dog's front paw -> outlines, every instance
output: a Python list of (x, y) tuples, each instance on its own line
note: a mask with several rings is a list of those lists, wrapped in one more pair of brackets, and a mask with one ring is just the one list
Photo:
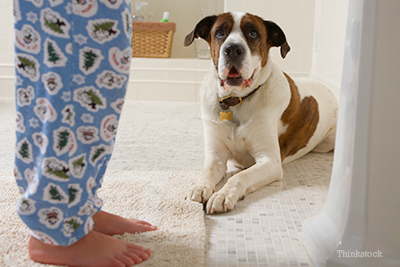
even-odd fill
[(194, 201), (205, 204), (214, 192), (214, 187), (209, 183), (199, 183), (188, 190), (185, 199)]
[(238, 197), (231, 192), (227, 191), (223, 190), (221, 190), (213, 194), (209, 200), (208, 200), (206, 208), (206, 213), (210, 214), (227, 212), (233, 209), (238, 199)]

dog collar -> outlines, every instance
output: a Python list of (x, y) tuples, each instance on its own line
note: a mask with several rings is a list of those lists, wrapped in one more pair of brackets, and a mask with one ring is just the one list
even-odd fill
[(255, 89), (245, 96), (243, 97), (237, 96), (231, 95), (233, 94), (220, 98), (219, 99), (219, 104), (221, 108), (223, 111), (220, 112), (220, 121), (227, 120), (231, 121), (232, 119), (232, 111), (227, 112), (230, 108), (239, 105), (243, 102), (243, 100), (249, 97), (255, 93), (260, 87), (261, 85), (255, 88)]
[(219, 103), (220, 107), (224, 110), (228, 110), (231, 107), (239, 105), (243, 102), (243, 100), (249, 97), (255, 93), (260, 87), (261, 85), (255, 88), (255, 89), (245, 96), (243, 97), (237, 96), (231, 95), (233, 94), (220, 98), (219, 99)]

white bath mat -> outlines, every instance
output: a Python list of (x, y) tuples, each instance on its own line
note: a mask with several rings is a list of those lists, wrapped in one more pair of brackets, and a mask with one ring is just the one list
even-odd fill
[[(103, 210), (125, 217), (129, 217), (147, 221), (159, 227), (157, 231), (138, 234), (126, 234), (116, 237), (128, 242), (132, 242), (152, 250), (152, 254), (148, 261), (142, 263), (138, 266), (162, 266), (169, 267), (204, 266), (205, 232), (204, 215), (201, 204), (184, 200), (186, 189), (193, 184), (199, 173), (177, 172), (126, 172), (112, 171), (106, 173), (103, 186), (99, 191), (99, 195), (104, 201)], [(20, 196), (11, 171), (0, 170), (0, 266), (43, 266), (30, 260), (27, 249), (29, 237), (29, 230), (22, 222), (15, 211), (15, 205)]]

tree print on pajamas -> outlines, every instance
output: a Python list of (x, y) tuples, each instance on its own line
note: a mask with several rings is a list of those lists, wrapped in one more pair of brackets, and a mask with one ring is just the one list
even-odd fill
[(131, 56), (131, 27), (130, 0), (14, 0), (16, 96), (16, 141), (14, 174), (21, 196), (16, 208), (20, 217), (31, 230), (32, 236), (50, 244), (66, 246), (74, 243), (90, 232), (93, 227), (92, 216), (101, 209), (102, 201), (97, 195), (97, 190), (101, 187), (103, 176), (112, 152), (128, 81)]

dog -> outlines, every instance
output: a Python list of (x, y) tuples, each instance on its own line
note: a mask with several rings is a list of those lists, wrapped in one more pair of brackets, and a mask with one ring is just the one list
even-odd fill
[[(232, 210), (239, 199), (243, 198), (246, 194), (275, 181), (283, 180), (282, 165), (298, 159), (310, 151), (319, 152), (328, 152), (334, 149), (338, 106), (337, 99), (325, 85), (309, 78), (292, 78), (280, 69), (269, 57), (270, 48), (279, 47), (282, 58), (291, 50), (283, 30), (275, 23), (248, 13), (231, 12), (203, 18), (185, 38), (184, 45), (188, 46), (197, 38), (203, 38), (210, 46), (211, 61), (210, 68), (204, 79), (200, 90), (201, 114), (204, 130), (205, 152), (205, 163), (198, 182), (187, 192), (186, 199), (203, 203), (207, 213), (220, 213)], [(228, 163), (242, 170), (232, 176), (219, 191), (215, 193), (215, 187), (226, 174)]]

